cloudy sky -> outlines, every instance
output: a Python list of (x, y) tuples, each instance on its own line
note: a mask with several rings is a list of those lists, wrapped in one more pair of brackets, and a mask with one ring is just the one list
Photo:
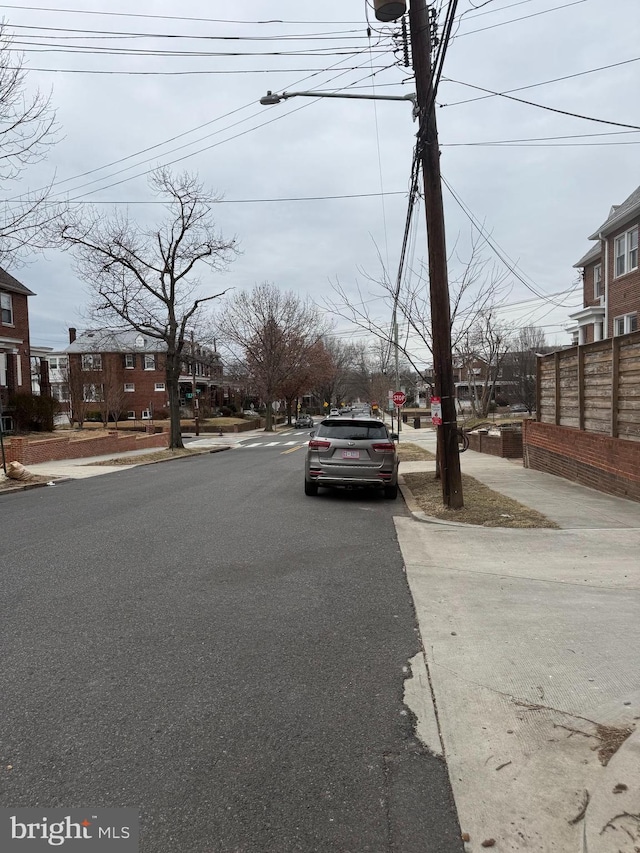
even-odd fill
[[(390, 101), (294, 98), (276, 106), (260, 106), (264, 92), (314, 90), (397, 96), (414, 90), (394, 25), (379, 25), (365, 0), (243, 0), (237, 4), (212, 0), (141, 0), (134, 6), (124, 0), (38, 0), (45, 5), (0, 4), (1, 12), (30, 71), (29, 87), (51, 92), (61, 136), (46, 160), (24, 174), (19, 187), (3, 187), (6, 197), (54, 179), (60, 197), (98, 205), (107, 215), (116, 205), (150, 226), (162, 213), (146, 185), (146, 172), (161, 163), (195, 172), (224, 198), (215, 211), (222, 234), (239, 238), (242, 254), (221, 281), (204, 273), (204, 287), (245, 289), (267, 280), (323, 302), (337, 280), (352, 294), (358, 285), (382, 326), (390, 320), (379, 289), (367, 278), (380, 276), (380, 256), (395, 277), (404, 227), (415, 128), (409, 104)], [(589, 247), (587, 236), (640, 184), (639, 132), (621, 125), (640, 126), (640, 25), (636, 0), (613, 0), (605, 6), (596, 0), (461, 0), (437, 98), (443, 174), (458, 200), (445, 189), (448, 244), (463, 258), (472, 234), (471, 215), (507, 263), (516, 266), (501, 315), (514, 328), (531, 323), (543, 326), (550, 342), (566, 342), (567, 315), (582, 303), (573, 265)], [(30, 300), (32, 345), (64, 347), (69, 326), (84, 327), (85, 284), (75, 276), (68, 255), (51, 251), (15, 272), (38, 295)], [(410, 254), (413, 269), (427, 254), (422, 209)], [(483, 256), (505, 270), (504, 264), (482, 236)], [(358, 336), (340, 319), (335, 330), (345, 337)], [(434, 4), (442, 24), (447, 3)], [(483, 91), (508, 93), (530, 104)]]

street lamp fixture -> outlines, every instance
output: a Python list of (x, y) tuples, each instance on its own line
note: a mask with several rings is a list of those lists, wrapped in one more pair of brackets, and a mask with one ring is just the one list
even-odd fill
[(402, 96), (398, 95), (375, 95), (327, 92), (317, 91), (304, 91), (275, 93), (269, 90), (260, 100), (261, 105), (273, 105), (294, 97), (330, 98), (351, 99), (383, 100), (392, 101), (408, 101), (413, 104), (414, 119), (417, 114), (417, 102), (415, 93), (408, 93)]

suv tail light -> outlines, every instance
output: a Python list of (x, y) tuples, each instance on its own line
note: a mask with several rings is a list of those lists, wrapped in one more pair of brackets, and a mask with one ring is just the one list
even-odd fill
[(332, 442), (314, 439), (311, 439), (308, 444), (309, 448), (320, 449), (325, 449), (330, 447)]
[(393, 442), (382, 442), (380, 443), (376, 443), (371, 446), (374, 451), (386, 453), (387, 452), (395, 452), (395, 446)]

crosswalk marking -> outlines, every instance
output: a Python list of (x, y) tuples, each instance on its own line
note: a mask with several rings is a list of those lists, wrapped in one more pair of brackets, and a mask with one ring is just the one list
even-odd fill
[(287, 447), (289, 448), (294, 447), (298, 448), (307, 446), (309, 442), (307, 440), (303, 441), (285, 441), (263, 442), (254, 442), (246, 444), (240, 443), (235, 446), (235, 449), (248, 449), (260, 447)]

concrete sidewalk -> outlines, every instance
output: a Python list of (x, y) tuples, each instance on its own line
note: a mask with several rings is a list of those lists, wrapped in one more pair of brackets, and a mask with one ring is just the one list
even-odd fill
[[(421, 675), (421, 661), (413, 662), (414, 676), (423, 688), (407, 687), (407, 700), (419, 719), (419, 730), (432, 751), (445, 754), (463, 832), (470, 834), (465, 850), (478, 851), (493, 838), (495, 851), (543, 851), (605, 853), (636, 853), (640, 848), (640, 693), (640, 504), (615, 498), (540, 472), (525, 470), (522, 464), (467, 451), (461, 458), (462, 469), (490, 487), (546, 514), (564, 529), (517, 530), (418, 523), (414, 518), (396, 518), (396, 526), (422, 637), (426, 668)], [(435, 450), (435, 432), (404, 427), (400, 438)]]

